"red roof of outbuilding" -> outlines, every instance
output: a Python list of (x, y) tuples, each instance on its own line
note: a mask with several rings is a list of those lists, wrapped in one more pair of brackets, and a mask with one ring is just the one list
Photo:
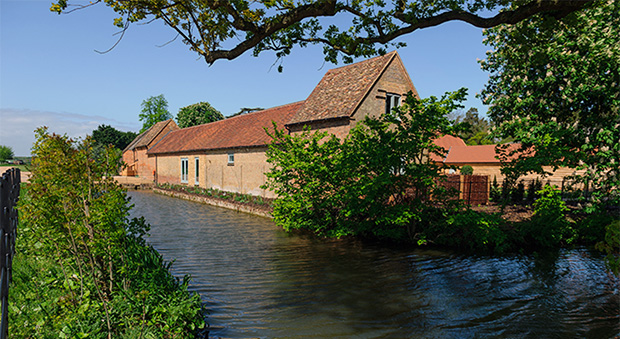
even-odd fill
[[(484, 163), (495, 164), (499, 164), (500, 160), (497, 158), (499, 154), (496, 151), (496, 145), (474, 145), (470, 146), (455, 146), (450, 149), (444, 161), (447, 164), (467, 164), (476, 163), (480, 164)], [(509, 151), (516, 150), (522, 145), (518, 144), (511, 144), (507, 145)], [(514, 155), (510, 158), (513, 159), (518, 156)]]
[(452, 164), (463, 163), (499, 163), (499, 160), (496, 158), (495, 145), (473, 145), (471, 146), (456, 146), (451, 148), (448, 153), (444, 162)]
[(226, 119), (206, 124), (182, 129), (171, 132), (158, 143), (148, 150), (148, 154), (154, 154), (173, 153), (219, 149), (243, 147), (250, 147), (267, 145), (271, 140), (263, 128), (273, 129), (272, 120), (281, 128), (285, 126), (304, 103), (302, 101)]
[(465, 142), (461, 139), (461, 138), (449, 135), (444, 135), (444, 136), (437, 138), (434, 142), (436, 145), (444, 148), (448, 150), (453, 147), (457, 147), (466, 146)]
[[(444, 148), (448, 153), (452, 147), (459, 147), (466, 146), (465, 142), (461, 138), (449, 135), (444, 135), (434, 140), (433, 143), (438, 146)], [(443, 162), (446, 155), (444, 157), (440, 157), (435, 154), (431, 154), (431, 159), (436, 162)]]

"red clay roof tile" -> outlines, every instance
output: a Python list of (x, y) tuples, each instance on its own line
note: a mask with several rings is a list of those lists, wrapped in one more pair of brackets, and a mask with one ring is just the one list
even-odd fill
[(267, 145), (271, 140), (263, 128), (273, 129), (272, 121), (276, 122), (277, 126), (282, 128), (303, 105), (303, 101), (294, 103), (234, 117), (206, 124), (173, 131), (146, 152), (152, 154), (174, 153), (196, 151), (243, 147), (249, 147)]
[(431, 160), (435, 162), (443, 162), (450, 149), (454, 147), (466, 146), (465, 142), (461, 138), (449, 135), (445, 135), (433, 140), (434, 144), (445, 149), (447, 153), (442, 157), (435, 154), (430, 155)]
[(306, 100), (304, 105), (289, 123), (294, 124), (303, 122), (351, 116), (359, 103), (377, 80), (384, 70), (395, 57), (398, 54), (394, 51), (387, 54), (349, 65), (334, 69), (328, 71)]
[[(499, 164), (498, 154), (495, 149), (497, 145), (474, 145), (470, 146), (456, 146), (451, 148), (444, 162), (447, 164), (469, 164), (473, 163), (480, 164), (484, 163), (491, 164)], [(509, 150), (515, 150), (519, 148), (521, 144), (509, 144)], [(515, 158), (516, 156), (511, 157)]]
[[(179, 128), (177, 124), (171, 119), (166, 120), (158, 122), (145, 131), (139, 135), (126, 147), (124, 151), (131, 150), (140, 147), (146, 147), (153, 142), (155, 138), (159, 136), (162, 131), (166, 128), (170, 130), (178, 130)], [(163, 137), (164, 133), (160, 136)]]

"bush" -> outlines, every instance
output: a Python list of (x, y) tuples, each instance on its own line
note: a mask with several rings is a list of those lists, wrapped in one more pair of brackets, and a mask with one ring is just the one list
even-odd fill
[(524, 198), (525, 194), (525, 187), (523, 181), (519, 181), (516, 187), (511, 192), (511, 202), (514, 204), (519, 204), (523, 203)]
[(460, 174), (463, 175), (472, 175), (473, 173), (473, 167), (469, 165), (464, 165), (460, 170)]
[(21, 227), (17, 241), (14, 268), (15, 287), (11, 291), (10, 334), (15, 337), (32, 338), (86, 338), (124, 337), (130, 333), (161, 338), (190, 338), (204, 323), (200, 298), (187, 292), (187, 278), (180, 282), (169, 273), (170, 267), (154, 249), (146, 244), (143, 237), (150, 227), (142, 219), (128, 220), (130, 205), (125, 192), (112, 178), (120, 162), (120, 151), (111, 147), (95, 150), (91, 138), (77, 142), (65, 136), (51, 135), (43, 128), (37, 130), (37, 139), (33, 147), (32, 175), (19, 202)]
[(469, 209), (447, 216), (439, 229), (435, 228), (434, 233), (428, 232), (427, 239), (433, 239), (436, 244), (469, 251), (488, 253), (503, 253), (509, 250), (512, 246), (506, 223), (502, 218), (500, 213), (489, 214), (482, 212), (477, 212)]
[(497, 202), (496, 203), (501, 201), (502, 193), (501, 187), (499, 185), (497, 181), (497, 177), (495, 175), (494, 178), (490, 188), (490, 201), (495, 202)]
[(542, 183), (537, 177), (536, 179), (531, 181), (526, 194), (526, 199), (528, 203), (532, 203), (540, 196), (536, 193), (541, 190), (542, 190)]
[(353, 128), (344, 140), (319, 132), (312, 133), (308, 130), (294, 136), (275, 128), (267, 154), (268, 162), (272, 165), (265, 188), (273, 190), (278, 197), (274, 202), (273, 220), (286, 230), (307, 229), (322, 236), (337, 237), (356, 235), (393, 239), (414, 238), (430, 196), (437, 202), (448, 202), (446, 189), (436, 184), (443, 175), (443, 167), (433, 161), (429, 155), (444, 156), (445, 150), (432, 143), (438, 134), (451, 134), (455, 129), (445, 115), (459, 107), (457, 103), (463, 100), (467, 91), (463, 89), (438, 99), (433, 97), (420, 100), (409, 94), (403, 106), (377, 118), (367, 117)]
[(544, 247), (557, 247), (564, 243), (564, 245), (571, 244), (576, 238), (576, 232), (572, 227), (571, 223), (566, 220), (565, 214), (568, 210), (565, 204), (562, 200), (556, 186), (547, 185), (540, 191), (536, 192), (540, 197), (534, 204), (534, 212), (530, 221), (522, 225), (521, 231), (524, 239), (530, 240), (533, 244)]
[(605, 238), (602, 242), (597, 243), (596, 248), (601, 251), (607, 254), (606, 258), (606, 262), (608, 269), (617, 275), (620, 274), (620, 220), (617, 219), (610, 222), (605, 228)]

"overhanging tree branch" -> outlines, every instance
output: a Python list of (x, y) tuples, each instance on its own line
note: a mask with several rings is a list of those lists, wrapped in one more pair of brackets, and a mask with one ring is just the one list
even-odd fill
[[(534, 0), (506, 8), (506, 1), (492, 0), (475, 0), (468, 4), (446, 0), (439, 0), (433, 3), (397, 0), (389, 3), (376, 3), (369, 5), (363, 2), (328, 0), (291, 2), (293, 1), (252, 2), (243, 0), (232, 1), (184, 0), (169, 1), (163, 0), (109, 0), (104, 3), (133, 22), (147, 20), (147, 16), (154, 16), (175, 30), (193, 50), (200, 54), (209, 65), (219, 59), (233, 60), (253, 48), (255, 56), (264, 50), (273, 50), (277, 46), (287, 54), (296, 45), (304, 46), (309, 43), (325, 45), (326, 60), (335, 61), (339, 53), (348, 56), (367, 56), (382, 53), (382, 49), (374, 46), (378, 44), (388, 44), (400, 37), (420, 29), (436, 26), (452, 21), (462, 21), (480, 28), (489, 28), (504, 24), (514, 24), (537, 14), (545, 14), (561, 17), (585, 7), (594, 0)], [(334, 24), (323, 30), (317, 19), (335, 16), (340, 13), (346, 13), (354, 18), (350, 27), (337, 28)], [(51, 10), (58, 12), (66, 11), (68, 0), (57, 0)], [(486, 18), (476, 14), (483, 8), (496, 11), (496, 15)], [(241, 40), (233, 42), (233, 37)]]

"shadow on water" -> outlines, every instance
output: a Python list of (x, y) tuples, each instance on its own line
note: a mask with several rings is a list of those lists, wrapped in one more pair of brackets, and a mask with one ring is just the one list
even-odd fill
[(478, 257), (458, 255), (448, 252), (389, 248), (348, 240), (331, 240), (284, 233), (268, 219), (139, 191), (130, 193), (135, 204), (134, 215), (144, 215), (152, 227), (148, 241), (169, 260), (175, 259), (175, 274), (192, 274), (191, 288), (200, 293), (210, 314), (211, 337), (236, 338), (319, 338), (465, 338), (478, 337), (533, 338), (565, 338), (576, 337), (611, 338), (620, 334), (618, 279), (605, 273), (602, 258), (585, 250), (570, 250), (533, 256)]

